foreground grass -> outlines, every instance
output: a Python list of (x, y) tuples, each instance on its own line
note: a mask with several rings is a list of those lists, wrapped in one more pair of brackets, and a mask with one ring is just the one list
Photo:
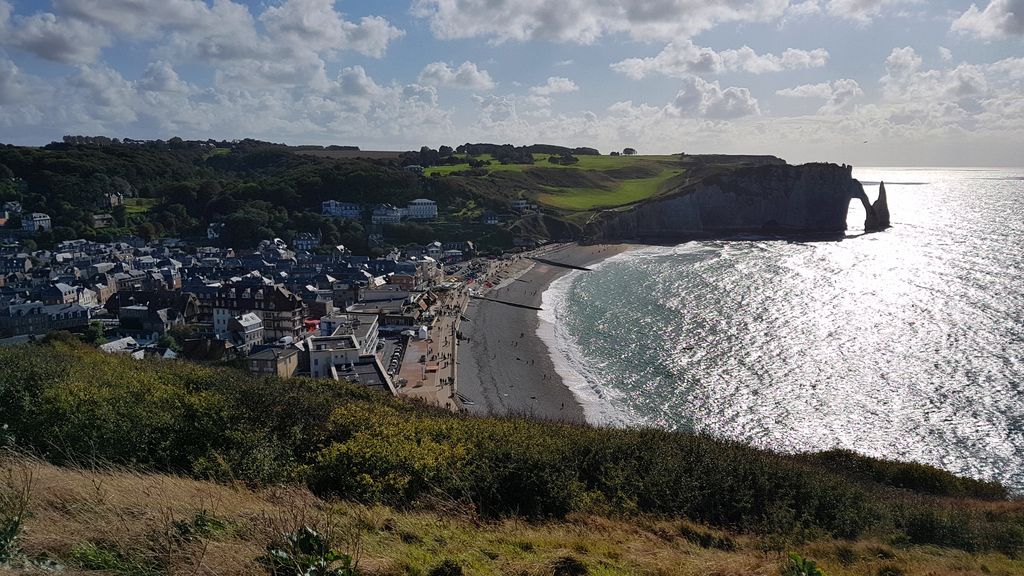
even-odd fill
[[(792, 544), (835, 541), (880, 542), (901, 550), (933, 550), (944, 558), (1020, 558), (1024, 553), (1024, 502), (1009, 499), (1002, 486), (958, 477), (927, 466), (876, 460), (841, 451), (791, 457), (702, 436), (656, 430), (605, 429), (511, 418), (476, 418), (459, 416), (379, 395), (363, 388), (324, 380), (259, 378), (235, 370), (215, 369), (182, 362), (137, 361), (87, 349), (64, 334), (46, 344), (0, 349), (0, 424), (0, 441), (27, 449), (52, 463), (73, 466), (94, 460), (178, 474), (231, 486), (244, 485), (277, 494), (290, 485), (318, 499), (381, 506), (433, 522), (452, 513), (468, 521), (431, 546), (446, 554), (466, 538), (457, 532), (483, 526), (571, 526), (581, 518), (610, 518), (624, 526), (672, 525), (700, 543), (716, 543), (715, 534), (730, 534), (749, 551), (763, 545), (773, 555)], [(128, 560), (88, 545), (74, 553), (81, 562), (100, 564)], [(135, 500), (135, 513), (148, 515), (156, 490), (148, 490)], [(586, 563), (594, 570), (647, 571), (635, 563), (623, 566)], [(408, 562), (417, 570), (436, 556), (415, 561), (416, 540), (410, 536)], [(705, 525), (712, 536), (693, 535), (683, 526)], [(558, 546), (535, 542), (535, 549), (572, 548), (560, 539)], [(619, 558), (637, 558), (639, 548), (628, 554), (620, 549)], [(863, 552), (842, 552), (849, 562)]]
[(559, 521), (487, 520), (452, 502), (436, 502), (432, 510), (391, 508), (321, 500), (301, 487), (286, 486), (257, 490), (111, 466), (54, 466), (34, 459), (8, 454), (0, 462), (0, 503), (19, 493), (27, 495), (27, 515), (13, 547), (13, 557), (0, 572), (35, 573), (45, 567), (67, 574), (98, 573), (125, 575), (246, 575), (266, 573), (257, 560), (280, 535), (305, 525), (326, 534), (335, 548), (356, 558), (358, 571), (368, 574), (426, 574), (446, 562), (459, 566), (466, 574), (581, 574), (777, 575), (786, 562), (783, 552), (794, 551), (812, 558), (831, 576), (895, 574), (931, 576), (1010, 575), (1024, 573), (1024, 562), (993, 553), (973, 555), (934, 547), (895, 545), (874, 540), (844, 541), (827, 538), (799, 541), (728, 532), (689, 522), (646, 517), (615, 519), (577, 513)]

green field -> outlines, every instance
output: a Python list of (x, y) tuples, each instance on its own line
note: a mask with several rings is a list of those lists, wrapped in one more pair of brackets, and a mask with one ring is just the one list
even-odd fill
[(584, 211), (616, 207), (635, 203), (654, 196), (663, 191), (662, 185), (666, 183), (671, 177), (683, 173), (681, 169), (675, 170), (666, 170), (659, 176), (648, 178), (622, 181), (618, 186), (611, 189), (577, 188), (563, 188), (554, 190), (550, 193), (539, 194), (537, 199), (539, 203), (562, 210), (577, 211)]
[[(481, 169), (487, 172), (480, 178), (517, 178), (521, 175), (533, 177), (522, 180), (523, 188), (534, 193), (539, 204), (561, 211), (572, 212), (599, 210), (632, 204), (665, 192), (672, 178), (686, 171), (673, 156), (579, 156), (579, 162), (570, 166), (549, 163), (547, 154), (534, 154), (535, 163), (531, 165), (494, 163)], [(545, 183), (541, 171), (552, 169), (580, 174), (579, 182), (572, 182), (573, 178), (558, 178), (561, 182)], [(437, 166), (426, 169), (424, 174), (444, 176), (469, 170), (466, 164), (451, 166)], [(480, 160), (494, 160), (488, 155), (481, 155)]]
[(159, 203), (159, 199), (153, 198), (124, 198), (124, 204), (127, 214), (141, 214), (149, 212), (155, 205)]

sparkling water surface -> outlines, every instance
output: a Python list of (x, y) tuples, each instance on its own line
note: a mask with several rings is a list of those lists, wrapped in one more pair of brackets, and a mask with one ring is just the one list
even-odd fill
[(850, 231), (841, 242), (792, 242), (752, 238), (641, 248), (613, 257), (588, 273), (575, 272), (556, 281), (545, 295), (541, 330), (563, 375), (577, 391), (591, 420), (609, 423), (631, 423), (700, 431), (785, 451), (810, 451), (841, 447), (874, 456), (923, 462), (965, 475), (1001, 481), (1016, 492), (1024, 494), (1024, 170), (857, 169), (854, 173), (874, 200), (880, 179), (886, 183), (894, 228), (881, 233), (862, 235), (864, 212), (858, 201), (851, 204)]

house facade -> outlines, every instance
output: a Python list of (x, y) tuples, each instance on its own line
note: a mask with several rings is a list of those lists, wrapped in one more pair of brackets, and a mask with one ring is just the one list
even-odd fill
[(383, 205), (373, 210), (371, 218), (372, 224), (395, 224), (400, 223), (405, 214), (404, 210), (395, 207), (391, 205)]
[(326, 216), (339, 217), (359, 220), (362, 216), (362, 206), (354, 203), (341, 202), (334, 200), (330, 200), (322, 203), (322, 214)]
[(273, 347), (251, 355), (247, 359), (249, 371), (254, 374), (265, 375), (274, 375), (284, 378), (294, 376), (299, 368), (301, 351), (293, 348), (278, 349)]
[(263, 321), (264, 341), (274, 341), (287, 337), (298, 339), (304, 330), (303, 321), (305, 306), (300, 298), (282, 286), (250, 286), (228, 285), (217, 289), (213, 304), (213, 319), (215, 332), (219, 335), (228, 333), (228, 324), (232, 318), (252, 312)]
[(435, 220), (438, 214), (437, 202), (427, 199), (417, 199), (409, 202), (406, 208), (406, 212), (409, 219), (420, 220)]
[(41, 302), (13, 305), (0, 309), (0, 336), (4, 337), (46, 333), (58, 330), (68, 330), (87, 327), (91, 319), (91, 314), (90, 310), (77, 304), (68, 304), (46, 305)]
[(296, 235), (293, 241), (295, 249), (301, 251), (311, 251), (320, 246), (321, 244), (321, 237), (319, 233), (315, 234), (307, 232), (303, 232)]
[(231, 319), (227, 324), (228, 332), (228, 339), (234, 344), (237, 351), (244, 355), (248, 355), (254, 346), (262, 343), (264, 339), (264, 329), (262, 319), (254, 313), (249, 312)]
[(35, 212), (34, 213), (24, 214), (22, 217), (22, 230), (29, 232), (49, 232), (52, 228), (51, 219), (48, 214)]

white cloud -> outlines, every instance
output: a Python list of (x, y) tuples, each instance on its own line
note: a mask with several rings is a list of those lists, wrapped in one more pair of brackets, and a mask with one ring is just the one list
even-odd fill
[(270, 37), (296, 47), (311, 50), (318, 53), (327, 50), (353, 50), (372, 57), (382, 57), (390, 42), (404, 35), (403, 31), (391, 25), (386, 19), (375, 16), (364, 17), (357, 23), (347, 21), (334, 8), (334, 0), (286, 0), (283, 4), (265, 9), (260, 18)]
[(731, 119), (760, 114), (759, 104), (747, 88), (729, 87), (723, 90), (717, 81), (709, 83), (699, 77), (692, 77), (684, 80), (683, 87), (668, 107), (682, 114), (719, 119)]
[(828, 82), (815, 84), (807, 84), (785, 89), (779, 90), (775, 94), (785, 97), (794, 98), (812, 98), (825, 99), (830, 98), (833, 92), (832, 85)]
[(806, 0), (802, 2), (792, 2), (786, 9), (785, 14), (787, 18), (797, 18), (804, 17), (821, 13), (821, 8), (818, 0)]
[(0, 58), (0, 105), (10, 105), (22, 103), (29, 93), (22, 74), (18, 67), (11, 61), (5, 58)]
[(63, 15), (133, 37), (151, 37), (159, 35), (162, 30), (178, 30), (217, 25), (216, 13), (223, 14), (223, 8), (211, 10), (204, 0), (54, 0), (53, 4), (56, 10)]
[(652, 2), (640, 2), (632, 0), (564, 0), (557, 2), (538, 0), (497, 1), (492, 0), (414, 0), (413, 14), (428, 21), (435, 36), (444, 39), (484, 37), (497, 42), (510, 41), (543, 40), (589, 44), (606, 35), (621, 33), (638, 40), (669, 40), (692, 36), (721, 23), (734, 22), (764, 22), (781, 17), (789, 4), (789, 0), (734, 0), (727, 2), (704, 0), (660, 0)]
[(563, 77), (549, 77), (543, 85), (531, 87), (530, 90), (531, 95), (544, 97), (559, 94), (574, 92), (580, 88), (570, 79)]
[(111, 45), (111, 39), (105, 30), (77, 20), (60, 17), (52, 13), (39, 13), (28, 16), (11, 16), (13, 10), (8, 2), (0, 0), (0, 46), (8, 46), (32, 53), (42, 58), (63, 63), (78, 64), (93, 62), (98, 58), (103, 48)]
[(1024, 57), (1008, 58), (985, 66), (986, 72), (990, 75), (997, 78), (1001, 78), (1007, 81), (1013, 81), (1024, 80)]
[(475, 63), (467, 61), (456, 67), (444, 62), (434, 62), (429, 64), (421, 71), (418, 81), (422, 84), (434, 86), (474, 90), (490, 90), (496, 86), (488, 71), (479, 69)]
[(843, 110), (857, 98), (864, 94), (860, 86), (854, 79), (841, 79), (835, 81), (816, 84), (807, 84), (777, 91), (776, 94), (784, 97), (795, 98), (809, 98), (826, 100), (825, 104), (818, 110), (818, 114), (834, 114)]
[(863, 23), (867, 23), (882, 13), (883, 9), (893, 5), (918, 2), (920, 0), (829, 0), (827, 7), (829, 14)]
[(178, 93), (187, 93), (193, 90), (188, 83), (184, 82), (170, 64), (164, 61), (157, 61), (149, 64), (145, 70), (143, 77), (137, 84), (138, 89), (149, 92)]
[(711, 48), (698, 46), (688, 39), (668, 44), (658, 55), (648, 58), (632, 58), (611, 64), (612, 69), (634, 79), (640, 79), (653, 74), (682, 78), (694, 74), (720, 73), (734, 71), (743, 71), (756, 74), (793, 69), (815, 68), (824, 66), (828, 61), (829, 53), (821, 48), (808, 51), (792, 48), (785, 50), (781, 56), (773, 54), (758, 54), (748, 46), (737, 49), (717, 51)]
[(948, 63), (953, 60), (953, 54), (951, 50), (943, 46), (939, 46), (938, 50), (940, 57), (943, 62)]
[(236, 0), (104, 0), (53, 0), (55, 14), (46, 13), (9, 17), (12, 11), (8, 0), (0, 0), (0, 44), (31, 52), (51, 60), (74, 64), (92, 64), (98, 61), (104, 48), (110, 45), (112, 36), (155, 42), (152, 54), (170, 64), (204, 64), (210, 67), (218, 85), (269, 89), (279, 86), (293, 87), (300, 86), (319, 92), (329, 88), (325, 60), (332, 60), (344, 51), (353, 51), (371, 57), (382, 57), (391, 43), (405, 33), (379, 16), (366, 16), (356, 21), (348, 21), (334, 8), (335, 0), (285, 0), (265, 8), (255, 18), (247, 5)]
[(483, 134), (490, 134), (490, 138), (517, 132), (528, 127), (528, 123), (518, 115), (516, 97), (509, 95), (474, 96), (479, 108), (479, 116), (476, 124)]
[(98, 122), (129, 123), (135, 121), (138, 117), (134, 100), (136, 94), (134, 86), (122, 77), (119, 72), (105, 65), (83, 66), (79, 68), (78, 73), (71, 78), (68, 84), (68, 101), (77, 104), (82, 111), (82, 115)]
[(991, 0), (984, 10), (980, 10), (975, 3), (952, 24), (951, 30), (986, 40), (995, 40), (1016, 37), (1024, 37), (1024, 0)]

